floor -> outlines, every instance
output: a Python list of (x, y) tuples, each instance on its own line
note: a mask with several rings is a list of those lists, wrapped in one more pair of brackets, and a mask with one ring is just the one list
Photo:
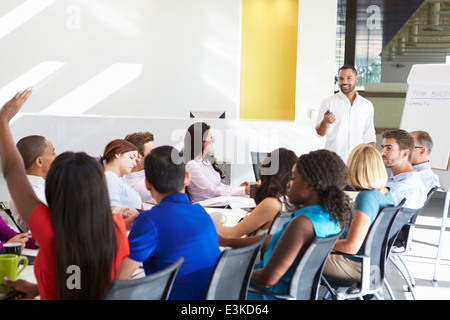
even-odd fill
[[(403, 258), (407, 265), (415, 281), (415, 295), (417, 300), (450, 300), (450, 226), (446, 227), (442, 250), (441, 260), (437, 272), (437, 281), (433, 281), (435, 269), (436, 256), (440, 233), (444, 203), (444, 192), (437, 192), (435, 197), (430, 200), (427, 206), (417, 219), (416, 225), (413, 235), (413, 240), (411, 246), (411, 251), (403, 256)], [(413, 298), (406, 284), (398, 270), (389, 262), (388, 264), (387, 277), (389, 283), (393, 291), (396, 300), (412, 300)], [(385, 293), (385, 299), (389, 299), (389, 295)]]

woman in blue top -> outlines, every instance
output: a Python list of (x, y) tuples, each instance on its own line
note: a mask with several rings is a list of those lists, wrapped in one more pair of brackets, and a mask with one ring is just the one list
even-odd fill
[[(382, 208), (394, 205), (394, 201), (390, 192), (385, 186), (387, 181), (387, 173), (380, 154), (373, 146), (365, 144), (360, 144), (353, 149), (351, 153), (347, 164), (349, 169), (349, 183), (355, 190), (359, 192), (355, 200), (351, 222), (347, 235), (343, 235), (343, 239), (337, 241), (334, 247), (335, 250), (349, 254), (357, 254), (360, 250), (371, 225)], [(326, 275), (342, 279), (354, 281), (360, 281), (361, 277), (361, 268), (360, 261), (355, 258), (351, 259), (347, 258), (342, 255), (335, 254), (328, 257), (323, 273)]]
[[(256, 264), (250, 282), (252, 286), (265, 288), (273, 292), (285, 293), (292, 273), (291, 267), (295, 260), (299, 258), (299, 253), (313, 241), (315, 237), (326, 237), (338, 233), (343, 226), (347, 224), (351, 210), (348, 197), (344, 194), (343, 189), (347, 183), (347, 171), (344, 162), (333, 152), (326, 150), (317, 150), (301, 156), (293, 169), (288, 194), (291, 203), (303, 205), (303, 208), (293, 213), (292, 219), (284, 225), (282, 229), (273, 235), (266, 249), (263, 259)], [(247, 299), (270, 299), (270, 297), (249, 292)]]

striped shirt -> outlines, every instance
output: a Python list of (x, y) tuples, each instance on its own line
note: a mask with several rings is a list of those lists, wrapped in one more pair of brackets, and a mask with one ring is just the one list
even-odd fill
[(107, 171), (105, 174), (107, 186), (111, 204), (113, 206), (120, 208), (141, 209), (142, 203), (139, 193), (132, 189), (129, 185), (123, 178), (119, 177), (113, 172)]

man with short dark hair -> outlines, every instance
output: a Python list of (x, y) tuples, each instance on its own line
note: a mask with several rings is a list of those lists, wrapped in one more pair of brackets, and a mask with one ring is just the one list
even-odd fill
[[(55, 149), (51, 141), (42, 136), (36, 135), (33, 135), (22, 138), (16, 145), (23, 159), (28, 180), (40, 201), (47, 204), (45, 193), (45, 179), (52, 163), (56, 157)], [(9, 202), (10, 210), (16, 222), (25, 233), (29, 228), (27, 223), (22, 218), (13, 200), (10, 197)]]
[(433, 142), (431, 137), (428, 132), (424, 131), (414, 131), (410, 133), (414, 140), (414, 148), (411, 159), (413, 169), (421, 173), (421, 177), (428, 191), (435, 187), (439, 187), (439, 176), (433, 173), (430, 162), (428, 157), (432, 150), (433, 146)]
[(380, 154), (386, 167), (391, 169), (392, 175), (388, 180), (387, 185), (391, 192), (397, 206), (403, 198), (407, 199), (403, 206), (407, 208), (415, 209), (420, 208), (424, 205), (427, 195), (427, 191), (423, 183), (419, 172), (413, 170), (411, 162), (411, 158), (414, 147), (414, 141), (410, 134), (404, 130), (387, 130), (382, 132), (383, 141), (382, 141)]
[(358, 144), (365, 143), (375, 145), (376, 139), (373, 116), (374, 116), (374, 109), (372, 103), (358, 94), (356, 87), (359, 78), (355, 68), (349, 65), (343, 65), (338, 72), (338, 83), (340, 91), (332, 96), (324, 100), (319, 109), (316, 121), (316, 131), (318, 135), (326, 137), (325, 149), (336, 152), (341, 157), (344, 162), (347, 162), (349, 154)]
[(184, 261), (177, 274), (169, 299), (176, 300), (200, 300), (204, 298), (206, 288), (216, 262), (220, 254), (217, 233), (213, 221), (203, 207), (198, 204), (193, 204), (184, 192), (185, 187), (189, 182), (189, 174), (185, 170), (185, 165), (181, 158), (177, 149), (169, 146), (163, 146), (153, 149), (145, 159), (145, 166), (146, 184), (157, 204), (151, 210), (141, 212), (134, 222), (129, 234), (130, 254), (128, 258), (122, 262), (117, 274), (119, 279), (129, 279), (142, 262), (147, 275), (162, 270), (175, 262), (178, 258), (183, 257)]

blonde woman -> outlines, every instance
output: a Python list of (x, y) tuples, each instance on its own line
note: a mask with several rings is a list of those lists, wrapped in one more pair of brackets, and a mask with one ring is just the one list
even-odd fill
[[(388, 176), (380, 154), (372, 145), (364, 144), (360, 144), (353, 149), (351, 153), (347, 164), (349, 172), (349, 185), (359, 192), (355, 200), (351, 222), (347, 235), (342, 239), (337, 241), (334, 247), (335, 250), (349, 254), (357, 254), (360, 250), (370, 227), (381, 209), (385, 207), (394, 205), (394, 201), (388, 188), (385, 187)], [(360, 275), (361, 269), (360, 262), (357, 258), (351, 259), (338, 254), (334, 255), (330, 255), (324, 269), (324, 274), (333, 277), (348, 280), (360, 281)]]

